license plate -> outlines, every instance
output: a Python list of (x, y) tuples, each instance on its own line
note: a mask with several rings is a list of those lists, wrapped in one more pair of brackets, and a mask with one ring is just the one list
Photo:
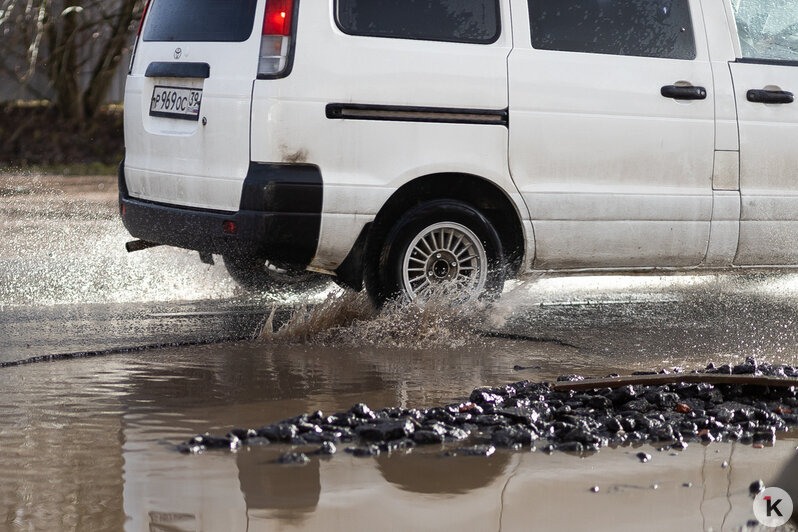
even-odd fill
[(182, 119), (197, 121), (199, 117), (200, 108), (202, 96), (202, 89), (196, 89), (179, 87), (161, 86), (156, 85), (153, 91), (149, 113), (151, 116)]

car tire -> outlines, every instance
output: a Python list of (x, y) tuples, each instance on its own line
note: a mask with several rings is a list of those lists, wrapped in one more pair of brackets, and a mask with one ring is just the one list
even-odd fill
[(431, 287), (446, 281), (462, 284), (463, 301), (472, 301), (476, 299), (497, 297), (503, 288), (505, 264), (501, 241), (494, 227), (481, 213), (469, 204), (457, 200), (443, 199), (424, 202), (405, 213), (389, 230), (380, 251), (376, 272), (371, 272), (372, 283), (367, 283), (367, 289), (372, 300), (378, 307), (390, 298), (401, 297), (411, 300), (423, 295)]
[(301, 292), (320, 289), (330, 281), (330, 277), (323, 274), (306, 271), (297, 271), (280, 268), (266, 260), (227, 255), (223, 257), (224, 264), (230, 276), (245, 290), (256, 293), (269, 293), (288, 290), (297, 292)]

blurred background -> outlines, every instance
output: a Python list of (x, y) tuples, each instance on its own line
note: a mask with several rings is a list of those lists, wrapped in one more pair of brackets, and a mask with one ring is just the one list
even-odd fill
[(136, 33), (144, 6), (145, 0), (0, 0), (0, 139), (0, 169), (15, 171), (31, 168), (61, 173), (102, 174), (112, 173), (123, 154), (122, 106), (125, 78)]

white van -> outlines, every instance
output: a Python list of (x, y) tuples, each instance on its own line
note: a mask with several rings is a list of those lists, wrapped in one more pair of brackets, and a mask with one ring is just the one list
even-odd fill
[(161, 243), (196, 250), (206, 262), (219, 253), (233, 276), (247, 286), (310, 281), (319, 273), (334, 275), (340, 284), (359, 289), (364, 285), (376, 303), (399, 293), (414, 298), (442, 280), (455, 280), (469, 293), (499, 292), (506, 277), (531, 271), (666, 271), (798, 264), (798, 107), (791, 92), (798, 89), (798, 10), (794, 0), (151, 0), (140, 27), (125, 94), (126, 157), (120, 168), (121, 215), (138, 248)]

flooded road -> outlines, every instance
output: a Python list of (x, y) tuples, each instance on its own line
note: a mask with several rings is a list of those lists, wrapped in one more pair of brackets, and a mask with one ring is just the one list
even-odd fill
[[(441, 457), (441, 447), (419, 448), (411, 454), (360, 458), (342, 452), (328, 459), (313, 458), (307, 466), (284, 466), (273, 463), (286, 446), (273, 446), (187, 456), (175, 452), (174, 444), (200, 432), (224, 433), (234, 426), (259, 426), (298, 413), (320, 409), (335, 413), (363, 400), (374, 408), (398, 405), (432, 406), (463, 399), (463, 391), (476, 385), (518, 379), (512, 368), (520, 347), (501, 343), (486, 349), (392, 351), (294, 347), (274, 348), (248, 344), (167, 349), (157, 352), (9, 368), (0, 373), (3, 421), (0, 443), (1, 498), (9, 527), (38, 523), (37, 529), (127, 530), (370, 530), (460, 529), (464, 530), (579, 529), (590, 527), (615, 530), (665, 529), (693, 530), (739, 529), (752, 517), (748, 486), (756, 478), (772, 482), (789, 461), (796, 459), (796, 439), (779, 440), (774, 447), (761, 449), (736, 444), (692, 445), (676, 456), (644, 446), (654, 457), (643, 465), (635, 456), (639, 448), (606, 449), (585, 459), (564, 453), (498, 451), (492, 457)], [(565, 362), (545, 365), (541, 377), (567, 371), (570, 367)], [(650, 527), (651, 518), (664, 526)]]
[[(197, 433), (223, 434), (235, 427), (257, 427), (308, 411), (339, 412), (361, 401), (372, 407), (425, 408), (465, 400), (473, 388), (523, 380), (552, 380), (566, 374), (594, 375), (739, 362), (751, 354), (764, 363), (798, 364), (798, 279), (795, 275), (629, 276), (530, 279), (513, 283), (494, 307), (461, 313), (444, 309), (421, 315), (405, 308), (371, 315), (358, 298), (329, 290), (308, 296), (254, 297), (240, 291), (219, 266), (202, 265), (195, 253), (160, 248), (127, 255), (122, 245), (128, 238), (116, 216), (113, 178), (0, 177), (0, 365), (0, 449), (0, 530), (424, 530), (574, 530), (741, 530), (753, 519), (749, 485), (758, 478), (773, 486), (796, 474), (798, 436), (781, 432), (774, 446), (760, 449), (735, 443), (693, 444), (676, 454), (653, 446), (605, 448), (595, 455), (498, 450), (491, 457), (442, 457), (446, 445), (364, 459), (343, 452), (296, 467), (274, 463), (289, 446), (277, 445), (186, 456), (174, 446)], [(338, 296), (311, 319), (294, 321), (284, 333), (255, 340), (272, 308), (280, 325), (298, 305), (323, 303), (328, 292)], [(39, 357), (84, 352), (102, 356), (18, 365), (7, 364)], [(119, 349), (144, 345), (167, 347), (126, 352)], [(644, 449), (653, 459), (644, 465), (635, 455)]]

